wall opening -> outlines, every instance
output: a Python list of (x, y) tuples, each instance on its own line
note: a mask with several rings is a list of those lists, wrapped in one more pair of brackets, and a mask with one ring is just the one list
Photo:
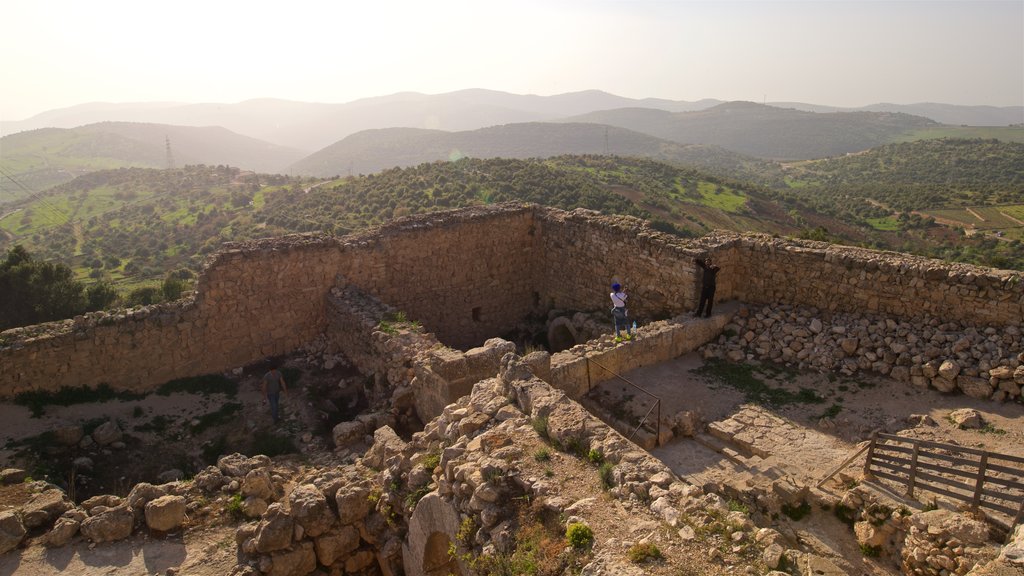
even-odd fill
[(434, 532), (429, 536), (424, 549), (422, 572), (427, 576), (463, 576), (462, 572), (456, 559), (449, 554), (451, 541), (447, 535), (441, 532)]

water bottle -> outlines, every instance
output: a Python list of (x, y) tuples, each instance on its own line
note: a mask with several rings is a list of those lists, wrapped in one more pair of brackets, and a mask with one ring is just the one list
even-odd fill
[(635, 334), (637, 330), (637, 326), (636, 321), (633, 321), (632, 324), (631, 330), (631, 334)]

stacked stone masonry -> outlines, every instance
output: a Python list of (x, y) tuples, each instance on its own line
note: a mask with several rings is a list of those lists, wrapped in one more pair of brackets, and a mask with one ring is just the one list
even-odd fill
[(222, 371), (269, 356), (292, 352), (326, 330), (328, 322), (328, 296), (333, 287), (355, 286), (407, 315), (447, 345), (465, 350), (507, 330), (528, 315), (555, 309), (600, 311), (608, 309), (608, 284), (619, 279), (631, 294), (631, 314), (642, 321), (669, 318), (693, 309), (700, 281), (693, 257), (711, 255), (722, 265), (716, 298), (768, 304), (781, 303), (810, 305), (830, 313), (868, 311), (898, 319), (930, 316), (988, 327), (1019, 326), (1024, 313), (1024, 283), (1021, 274), (887, 253), (756, 235), (717, 233), (692, 241), (657, 232), (635, 218), (603, 216), (588, 210), (565, 212), (533, 205), (509, 204), (410, 217), (341, 238), (313, 235), (291, 236), (227, 246), (210, 260), (189, 300), (132, 310), (92, 314), (65, 321), (12, 330), (0, 334), (0, 397), (11, 397), (26, 390), (53, 391), (65, 386), (94, 386), (105, 383), (119, 390), (149, 390), (171, 379)]

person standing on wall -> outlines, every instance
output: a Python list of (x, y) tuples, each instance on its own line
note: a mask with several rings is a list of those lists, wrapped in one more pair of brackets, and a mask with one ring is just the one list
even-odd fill
[(695, 263), (703, 269), (700, 298), (698, 307), (695, 316), (700, 318), (706, 303), (707, 307), (704, 317), (709, 317), (712, 312), (716, 287), (716, 280), (717, 274), (720, 270), (719, 266), (715, 265), (710, 257), (702, 259), (700, 258), (695, 258)]
[(627, 320), (627, 316), (626, 301), (627, 297), (620, 283), (613, 283), (611, 286), (612, 291), (610, 295), (613, 305), (611, 311), (615, 328), (615, 338), (616, 342), (622, 342), (621, 330), (626, 332), (625, 340), (630, 340), (632, 337), (632, 333), (629, 328)]
[(269, 403), (270, 405), (273, 423), (277, 424), (279, 420), (279, 407), (280, 393), (287, 393), (287, 386), (283, 376), (275, 364), (272, 364), (267, 372), (263, 377), (261, 383), (261, 387), (264, 399), (264, 403)]

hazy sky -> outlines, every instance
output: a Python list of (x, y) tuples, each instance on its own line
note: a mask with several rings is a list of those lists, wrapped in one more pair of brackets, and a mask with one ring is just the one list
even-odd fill
[(545, 95), (593, 88), (635, 98), (795, 101), (842, 106), (860, 106), (878, 102), (1024, 105), (1024, 0), (993, 1), (833, 2), (717, 1), (407, 0), (242, 0), (3, 0), (0, 15), (0, 120), (20, 120), (45, 110), (89, 102), (181, 101), (231, 103), (258, 97), (337, 103), (402, 91), (439, 93), (473, 87)]

